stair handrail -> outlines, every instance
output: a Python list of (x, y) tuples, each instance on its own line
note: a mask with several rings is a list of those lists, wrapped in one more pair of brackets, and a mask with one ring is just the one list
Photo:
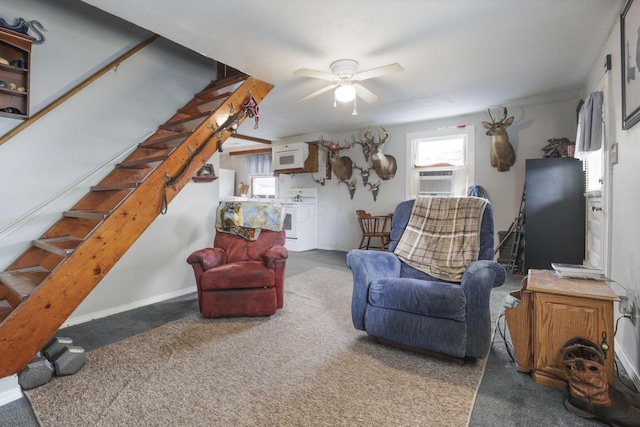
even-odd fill
[(159, 35), (155, 34), (141, 43), (140, 43), (111, 62), (65, 93), (45, 107), (24, 121), (1, 137), (0, 138), (0, 146), (31, 125), (68, 99), (80, 91), (107, 72), (145, 47), (157, 39)]
[[(3, 227), (0, 227), (0, 241), (7, 237), (11, 233), (17, 230), (22, 226), (45, 212), (56, 202), (63, 198), (67, 197), (87, 182), (102, 174), (107, 170), (112, 170), (114, 162), (124, 157), (138, 146), (138, 142), (134, 142), (108, 158), (99, 165), (83, 175), (69, 185), (65, 187), (22, 215), (14, 221)], [(0, 271), (5, 268), (0, 263)]]

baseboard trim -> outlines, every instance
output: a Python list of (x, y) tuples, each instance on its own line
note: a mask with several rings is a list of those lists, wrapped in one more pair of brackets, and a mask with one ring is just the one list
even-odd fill
[(15, 373), (14, 375), (8, 377), (0, 378), (0, 406), (5, 405), (19, 399), (23, 397), (22, 389), (19, 385), (18, 381), (18, 377)]
[(140, 300), (127, 304), (80, 316), (69, 318), (60, 328), (64, 328), (84, 323), (116, 314), (164, 301), (192, 293), (197, 291), (194, 284), (193, 286), (168, 293), (154, 296), (150, 298)]
[(627, 356), (619, 342), (618, 343), (616, 339), (615, 344), (615, 352), (618, 359), (619, 359), (625, 370), (631, 379), (637, 390), (640, 390), (640, 376), (630, 359)]

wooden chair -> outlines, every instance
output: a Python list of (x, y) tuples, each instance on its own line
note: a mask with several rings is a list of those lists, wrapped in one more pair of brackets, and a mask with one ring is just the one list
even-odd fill
[(362, 232), (362, 238), (358, 249), (366, 248), (369, 251), (371, 243), (371, 238), (380, 238), (380, 250), (385, 251), (386, 246), (390, 240), (392, 214), (381, 216), (373, 216), (365, 211), (363, 210), (356, 210), (360, 227)]

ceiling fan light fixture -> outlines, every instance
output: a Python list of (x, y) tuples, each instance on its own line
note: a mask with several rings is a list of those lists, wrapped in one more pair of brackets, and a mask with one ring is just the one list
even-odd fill
[[(360, 82), (394, 73), (400, 72), (404, 70), (400, 64), (396, 63), (390, 64), (380, 67), (358, 72), (358, 62), (350, 59), (342, 59), (333, 62), (330, 66), (332, 73), (303, 68), (294, 71), (295, 76), (296, 75), (330, 81), (332, 83), (301, 98), (298, 100), (303, 101), (333, 90), (334, 94), (334, 107), (336, 107), (338, 102), (343, 103), (348, 103), (354, 101), (358, 97), (368, 103), (376, 102), (379, 98), (372, 92), (361, 84)], [(354, 115), (358, 113), (354, 102)]]
[(339, 102), (345, 103), (350, 102), (354, 100), (356, 95), (356, 89), (350, 84), (345, 84), (337, 87), (335, 91), (335, 99)]

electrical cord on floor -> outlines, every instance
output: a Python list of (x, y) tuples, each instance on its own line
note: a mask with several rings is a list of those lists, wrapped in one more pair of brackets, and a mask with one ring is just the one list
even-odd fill
[[(617, 380), (623, 385), (631, 391), (635, 393), (639, 392), (638, 391), (633, 383), (630, 385), (625, 382), (620, 373), (617, 359), (614, 356), (614, 364), (616, 375)], [(624, 318), (628, 318), (626, 316), (622, 315), (617, 318), (615, 323), (614, 330), (614, 340), (617, 333), (619, 322), (619, 321)]]
[[(506, 326), (505, 309), (503, 306), (496, 322), (496, 329), (498, 333), (502, 339), (505, 346), (506, 351), (513, 363), (517, 365), (517, 362), (514, 355), (513, 356), (512, 350), (515, 351), (512, 343), (508, 339), (506, 335)], [(501, 328), (500, 319), (505, 319), (504, 324), (505, 322), (505, 328), (504, 330)]]
[(636, 393), (638, 392), (634, 384), (628, 385), (622, 377), (619, 370), (617, 359), (614, 358), (614, 364), (616, 375), (617, 380), (628, 389), (633, 392)]
[(614, 339), (615, 337), (616, 336), (619, 322), (622, 318), (626, 318), (624, 316), (620, 316), (620, 318), (619, 316), (615, 323), (614, 332)]

